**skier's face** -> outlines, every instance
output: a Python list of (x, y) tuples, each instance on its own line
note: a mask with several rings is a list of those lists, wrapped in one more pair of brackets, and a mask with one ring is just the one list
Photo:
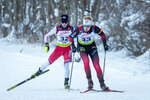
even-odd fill
[(61, 23), (64, 28), (67, 27), (68, 23), (69, 22), (61, 22)]
[(91, 26), (89, 25), (83, 25), (84, 31), (87, 32), (90, 30)]

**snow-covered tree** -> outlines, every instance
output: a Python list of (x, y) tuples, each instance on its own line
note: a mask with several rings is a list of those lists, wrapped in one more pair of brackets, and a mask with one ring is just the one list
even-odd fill
[[(13, 38), (18, 39), (25, 40), (30, 43), (41, 42), (42, 44), (43, 39), (43, 35), (54, 27), (54, 26), (59, 24), (59, 19), (61, 14), (69, 14), (70, 18), (70, 24), (76, 26), (82, 24), (82, 20), (83, 16), (88, 15), (92, 16), (96, 25), (102, 27), (107, 36), (108, 42), (111, 48), (115, 50), (119, 50), (123, 49), (127, 50), (128, 54), (136, 56), (142, 55), (145, 52), (150, 48), (150, 11), (150, 0), (0, 0), (0, 39), (5, 37), (10, 39)], [(56, 37), (52, 36), (50, 40), (52, 41)]]

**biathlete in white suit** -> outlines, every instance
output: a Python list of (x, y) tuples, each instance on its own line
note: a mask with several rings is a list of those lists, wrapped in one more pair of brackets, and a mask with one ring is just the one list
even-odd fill
[(61, 20), (61, 24), (56, 26), (57, 27), (55, 27), (50, 31), (44, 35), (45, 48), (45, 52), (48, 52), (49, 50), (48, 37), (55, 34), (57, 39), (57, 45), (55, 49), (51, 55), (50, 55), (48, 59), (39, 69), (36, 73), (32, 75), (32, 77), (36, 77), (37, 76), (50, 65), (55, 61), (61, 56), (63, 56), (64, 60), (65, 77), (65, 81), (64, 83), (65, 89), (66, 89), (70, 88), (68, 84), (69, 79), (69, 75), (70, 71), (69, 68), (69, 64), (71, 61), (71, 43), (70, 43), (68, 38), (69, 36), (74, 30), (73, 26), (69, 25), (69, 16), (65, 14), (63, 14), (63, 16), (62, 14), (60, 18)]

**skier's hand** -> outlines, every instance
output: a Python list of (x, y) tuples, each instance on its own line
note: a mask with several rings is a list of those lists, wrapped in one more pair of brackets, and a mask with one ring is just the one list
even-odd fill
[(104, 49), (106, 52), (109, 48), (109, 47), (106, 43), (106, 45), (104, 45)]
[(48, 52), (49, 50), (49, 44), (47, 43), (45, 43), (45, 52)]
[(72, 52), (75, 53), (77, 49), (73, 43), (72, 46)]

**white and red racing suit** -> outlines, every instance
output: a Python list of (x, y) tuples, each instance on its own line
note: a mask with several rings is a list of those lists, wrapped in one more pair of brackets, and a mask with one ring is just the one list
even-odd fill
[(44, 42), (47, 43), (48, 43), (48, 37), (55, 34), (57, 39), (57, 45), (55, 49), (51, 55), (49, 56), (48, 61), (45, 62), (40, 68), (40, 70), (44, 70), (45, 69), (50, 65), (61, 56), (63, 56), (64, 60), (65, 76), (65, 78), (69, 78), (69, 72), (70, 74), (69, 68), (69, 64), (71, 60), (71, 43), (70, 43), (68, 38), (70, 34), (74, 31), (74, 29), (71, 25), (67, 25), (67, 27), (65, 28), (62, 27), (62, 25), (59, 25), (55, 27), (50, 31), (44, 35)]
[(68, 38), (69, 36), (73, 31), (74, 30), (72, 26), (69, 25), (65, 28), (62, 27), (62, 25), (59, 25), (55, 27), (49, 32), (44, 35), (44, 42), (47, 43), (48, 43), (48, 37), (55, 34), (57, 39), (57, 46), (54, 51), (50, 56), (49, 59), (48, 59), (51, 64), (57, 59), (61, 56), (65, 57), (64, 58), (64, 63), (72, 61), (71, 60), (71, 43), (70, 43)]

